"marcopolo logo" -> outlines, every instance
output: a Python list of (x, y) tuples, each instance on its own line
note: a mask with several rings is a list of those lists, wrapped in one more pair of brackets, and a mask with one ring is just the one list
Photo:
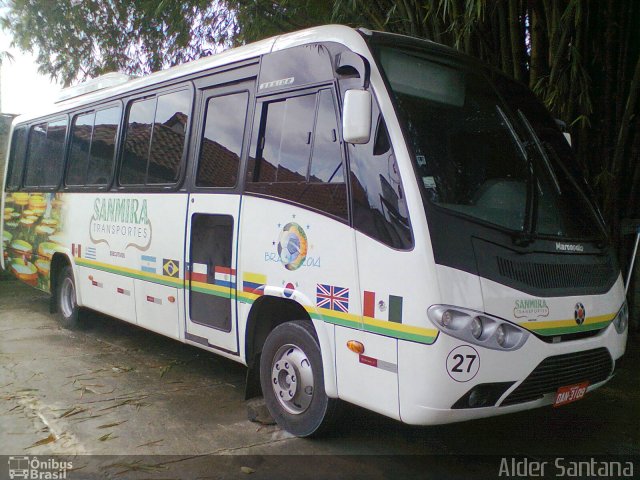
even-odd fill
[(549, 308), (545, 299), (520, 299), (515, 301), (515, 304), (513, 312), (515, 318), (526, 318), (534, 320), (540, 317), (549, 317)]
[(129, 247), (133, 247), (143, 251), (149, 248), (152, 236), (152, 227), (148, 214), (147, 199), (107, 197), (109, 198), (96, 198), (94, 202), (94, 209), (90, 224), (90, 237), (93, 243), (106, 243), (112, 250), (123, 251)]
[(9, 478), (13, 480), (18, 478), (40, 480), (46, 480), (67, 479), (67, 472), (73, 469), (72, 462), (64, 461), (53, 458), (48, 458), (44, 459), (36, 457), (22, 456), (9, 456), (8, 462), (9, 472)]
[(572, 244), (568, 243), (556, 242), (556, 251), (571, 252), (576, 252), (580, 253), (584, 252), (584, 246), (581, 244)]
[(259, 90), (262, 90), (270, 88), (285, 86), (293, 84), (295, 80), (295, 77), (290, 77), (288, 78), (280, 79), (272, 81), (266, 82), (261, 83), (259, 86)]

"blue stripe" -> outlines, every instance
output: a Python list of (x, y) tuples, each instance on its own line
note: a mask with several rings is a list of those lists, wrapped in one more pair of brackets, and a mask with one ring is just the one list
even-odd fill
[(156, 268), (153, 267), (143, 266), (141, 267), (141, 271), (149, 273), (157, 273)]
[[(225, 287), (231, 288), (235, 288), (236, 286), (235, 282), (229, 282), (222, 280), (215, 280), (215, 285)], [(246, 281), (245, 284), (246, 286)]]

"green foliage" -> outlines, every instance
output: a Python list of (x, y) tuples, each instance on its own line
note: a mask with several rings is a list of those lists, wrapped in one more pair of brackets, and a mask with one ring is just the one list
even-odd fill
[(23, 50), (37, 50), (40, 70), (68, 84), (114, 70), (139, 75), (211, 54), (216, 50), (315, 25), (334, 22), (426, 38), (458, 49), (481, 60), (529, 85), (557, 117), (569, 125), (579, 157), (591, 181), (595, 183), (598, 197), (615, 233), (619, 218), (624, 215), (640, 217), (640, 163), (633, 160), (640, 155), (640, 132), (638, 91), (640, 87), (639, 52), (640, 2), (632, 0), (603, 1), (599, 0), (216, 0), (56, 0), (10, 0), (1, 24), (13, 35), (15, 43)]
[(56, 0), (13, 0), (1, 22), (2, 27), (11, 32), (16, 46), (25, 51), (36, 51), (41, 72), (61, 81), (67, 85), (111, 71), (119, 71), (134, 75), (144, 74), (211, 54), (217, 48), (228, 46), (236, 32), (235, 20), (224, 4), (205, 0), (194, 0), (186, 2), (142, 0), (134, 1), (100, 0)]

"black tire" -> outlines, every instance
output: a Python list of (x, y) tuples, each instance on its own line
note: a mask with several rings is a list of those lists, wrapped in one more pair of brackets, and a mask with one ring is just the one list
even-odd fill
[(321, 354), (313, 325), (308, 321), (292, 321), (277, 326), (268, 336), (263, 347), (260, 360), (260, 379), (266, 406), (274, 419), (282, 428), (299, 437), (317, 436), (327, 432), (333, 425), (339, 400), (327, 397), (325, 390)]
[(81, 315), (81, 310), (77, 303), (76, 286), (72, 270), (70, 266), (66, 266), (59, 272), (56, 284), (55, 299), (56, 308), (58, 320), (61, 326), (68, 329), (77, 329), (83, 326)]

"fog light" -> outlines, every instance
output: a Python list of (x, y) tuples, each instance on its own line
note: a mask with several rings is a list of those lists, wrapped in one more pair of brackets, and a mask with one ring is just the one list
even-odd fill
[(483, 325), (481, 319), (477, 317), (476, 317), (472, 320), (471, 325), (471, 332), (474, 338), (479, 339), (482, 334), (483, 330)]
[(497, 383), (490, 383), (477, 385), (467, 392), (452, 405), (451, 409), (460, 409), (475, 408), (490, 407), (495, 405), (503, 394), (515, 383), (513, 382), (499, 382)]
[(499, 325), (496, 331), (496, 340), (498, 344), (502, 347), (505, 345), (506, 337), (506, 333), (505, 329), (503, 325)]

